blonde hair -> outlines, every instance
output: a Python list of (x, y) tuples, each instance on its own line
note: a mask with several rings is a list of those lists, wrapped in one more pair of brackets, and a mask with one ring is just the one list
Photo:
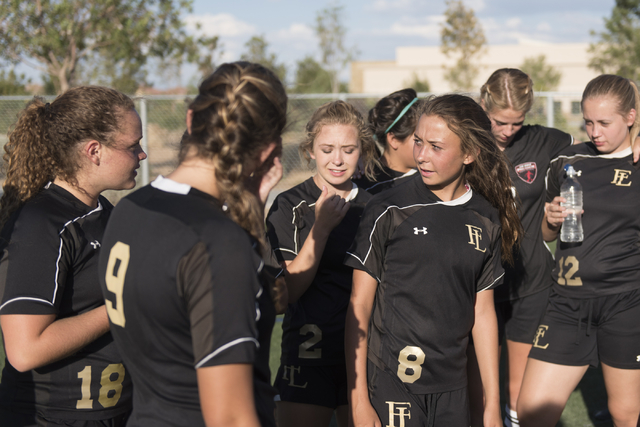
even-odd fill
[(631, 145), (632, 147), (640, 131), (640, 95), (636, 84), (629, 79), (615, 75), (604, 74), (592, 79), (587, 85), (583, 93), (581, 104), (582, 108), (584, 105), (584, 101), (591, 98), (606, 97), (613, 97), (617, 102), (617, 111), (621, 116), (626, 117), (633, 108), (636, 112), (635, 121), (629, 130)]
[(188, 108), (193, 112), (191, 134), (184, 136), (181, 143), (180, 162), (184, 160), (191, 149), (195, 148), (197, 157), (214, 160), (216, 178), (221, 197), (228, 206), (228, 213), (231, 218), (260, 242), (264, 244), (264, 224), (262, 208), (256, 196), (245, 187), (244, 168), (251, 164), (270, 143), (278, 141), (286, 125), (287, 97), (283, 85), (273, 72), (258, 64), (246, 62), (224, 63), (201, 83), (198, 95)]
[(531, 109), (534, 101), (533, 82), (527, 74), (518, 69), (507, 68), (503, 68), (495, 71), (481, 88), (480, 93), (480, 99), (485, 111), (490, 112), (503, 110), (511, 108), (515, 111), (526, 113)]
[(316, 138), (325, 125), (349, 125), (354, 126), (357, 131), (361, 148), (360, 153), (360, 158), (364, 167), (365, 174), (371, 181), (375, 179), (374, 171), (376, 166), (379, 165), (377, 158), (378, 155), (373, 137), (373, 133), (358, 110), (353, 106), (343, 101), (333, 101), (320, 106), (313, 114), (306, 126), (306, 136), (304, 141), (300, 144), (299, 149), (300, 155), (309, 164), (311, 160), (310, 154), (313, 149), (313, 145)]

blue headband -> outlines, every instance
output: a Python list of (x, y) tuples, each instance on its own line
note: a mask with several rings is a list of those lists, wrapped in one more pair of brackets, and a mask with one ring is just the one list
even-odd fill
[(415, 102), (418, 101), (418, 98), (414, 98), (401, 112), (392, 124), (386, 129), (385, 134), (387, 134), (393, 127), (406, 113)]

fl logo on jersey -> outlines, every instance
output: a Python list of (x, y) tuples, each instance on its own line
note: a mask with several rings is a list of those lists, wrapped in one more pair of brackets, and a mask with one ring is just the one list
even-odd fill
[(521, 180), (529, 184), (533, 183), (537, 176), (537, 166), (535, 162), (526, 162), (515, 166), (516, 173)]

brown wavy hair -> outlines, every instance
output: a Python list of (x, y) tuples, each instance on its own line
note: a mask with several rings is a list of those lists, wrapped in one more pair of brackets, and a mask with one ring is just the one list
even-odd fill
[(490, 112), (504, 110), (510, 108), (518, 112), (527, 113), (531, 108), (534, 102), (533, 81), (527, 74), (518, 69), (508, 68), (503, 68), (495, 71), (481, 88), (480, 93), (480, 99), (486, 112)]
[(72, 185), (77, 185), (76, 174), (80, 166), (79, 147), (82, 142), (96, 140), (111, 147), (122, 120), (128, 112), (135, 109), (133, 101), (125, 95), (113, 89), (95, 86), (79, 86), (71, 89), (60, 95), (50, 104), (40, 97), (34, 97), (20, 114), (17, 121), (10, 132), (3, 157), (6, 177), (3, 187), (4, 193), (0, 201), (0, 227), (4, 224), (13, 212), (39, 192), (47, 182), (59, 178), (68, 182)]
[(246, 188), (244, 169), (257, 159), (261, 151), (271, 143), (278, 141), (286, 125), (287, 97), (283, 85), (273, 72), (258, 64), (246, 62), (236, 62), (222, 64), (200, 84), (198, 95), (188, 108), (193, 111), (191, 134), (185, 134), (181, 143), (180, 162), (184, 161), (191, 149), (195, 149), (197, 157), (214, 160), (216, 178), (221, 198), (227, 203), (229, 216), (260, 242), (264, 243), (264, 223), (261, 205), (253, 193)]
[(518, 236), (522, 236), (522, 226), (517, 212), (516, 201), (511, 189), (512, 183), (510, 178), (506, 156), (499, 150), (491, 130), (491, 122), (484, 110), (471, 97), (455, 94), (449, 94), (430, 98), (421, 105), (419, 117), (423, 115), (430, 116), (436, 116), (444, 120), (450, 130), (460, 139), (462, 152), (466, 154), (473, 153), (475, 160), (465, 167), (465, 179), (473, 189), (489, 201), (499, 212), (501, 225), (502, 247), (502, 259), (509, 264), (513, 264), (513, 248), (517, 243)]
[(583, 93), (581, 103), (581, 107), (586, 99), (600, 97), (613, 97), (617, 102), (617, 112), (625, 118), (631, 109), (635, 109), (636, 113), (635, 121), (629, 130), (631, 144), (632, 148), (640, 131), (640, 96), (637, 85), (632, 81), (626, 78), (615, 75), (603, 74), (591, 80), (587, 85)]
[(310, 154), (313, 149), (313, 145), (315, 140), (325, 125), (350, 125), (355, 127), (357, 131), (361, 149), (360, 152), (360, 159), (364, 168), (365, 175), (371, 180), (375, 180), (374, 170), (379, 163), (377, 159), (378, 154), (371, 130), (365, 121), (361, 113), (352, 105), (343, 101), (339, 100), (324, 104), (315, 110), (311, 118), (306, 126), (306, 134), (305, 139), (299, 146), (299, 152), (302, 158), (309, 164), (311, 160)]

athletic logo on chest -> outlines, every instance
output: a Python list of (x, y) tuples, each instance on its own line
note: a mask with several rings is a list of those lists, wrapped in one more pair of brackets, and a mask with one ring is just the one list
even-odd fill
[(526, 162), (515, 166), (515, 171), (519, 178), (523, 181), (529, 184), (533, 183), (537, 176), (537, 166), (535, 162)]
[(96, 249), (100, 247), (101, 247), (100, 241), (99, 243), (96, 239), (95, 241), (91, 242), (90, 241), (90, 245), (94, 248), (92, 249)]
[(474, 249), (483, 253), (486, 252), (486, 248), (482, 249), (480, 247), (480, 242), (482, 239), (482, 228), (472, 225), (466, 224), (469, 234), (469, 244), (475, 247)]
[[(405, 427), (406, 423), (405, 419), (411, 419), (411, 415), (410, 411), (411, 403), (409, 402), (404, 402), (384, 401), (389, 407), (388, 413), (389, 417), (388, 424), (384, 427)], [(398, 424), (396, 424), (396, 417), (398, 420)]]
[(424, 235), (428, 234), (427, 233), (427, 227), (417, 228), (419, 227), (414, 227), (413, 230), (414, 230), (414, 234), (417, 235), (420, 233), (422, 233)]
[(630, 182), (629, 178), (631, 174), (631, 171), (626, 170), (614, 169), (614, 177), (612, 182), (611, 180), (611, 183), (617, 186), (630, 186), (631, 184), (631, 180)]

